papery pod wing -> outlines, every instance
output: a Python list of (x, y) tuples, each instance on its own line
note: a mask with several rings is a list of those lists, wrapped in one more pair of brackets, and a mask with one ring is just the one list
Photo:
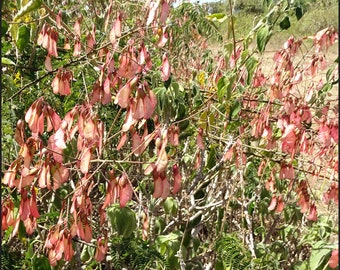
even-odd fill
[(85, 234), (83, 224), (81, 220), (78, 220), (77, 225), (77, 235), (83, 240), (85, 240)]
[(160, 19), (159, 19), (161, 24), (165, 24), (167, 18), (169, 14), (170, 8), (169, 4), (164, 0), (162, 4), (161, 9)]
[(272, 211), (276, 208), (277, 202), (277, 198), (275, 194), (272, 196), (272, 198), (268, 207), (268, 211)]
[(48, 259), (51, 266), (57, 266), (57, 264), (56, 253), (54, 249), (50, 249), (49, 253), (48, 254)]
[(92, 230), (88, 222), (88, 221), (85, 222), (84, 231), (84, 241), (89, 242), (87, 243), (91, 242), (92, 238)]
[(158, 158), (155, 164), (156, 165), (156, 169), (158, 173), (164, 172), (167, 166), (168, 162), (168, 158), (166, 150), (167, 142), (167, 132), (165, 132), (166, 136), (165, 134), (161, 147), (161, 148), (158, 154)]
[(104, 128), (104, 124), (103, 122), (99, 122), (97, 128), (99, 136), (98, 149), (99, 155), (102, 155), (103, 146), (104, 134), (105, 129)]
[(136, 119), (133, 118), (134, 105), (132, 102), (129, 107), (126, 113), (126, 115), (124, 123), (122, 127), (122, 132), (127, 132), (131, 127), (132, 126), (136, 123)]
[(52, 62), (50, 55), (47, 55), (45, 59), (45, 62), (44, 62), (46, 70), (50, 72), (53, 71)]
[(163, 188), (161, 196), (164, 200), (165, 199), (170, 195), (170, 184), (166, 176), (165, 178), (163, 178), (162, 182), (163, 182), (162, 186)]
[(88, 173), (90, 164), (91, 156), (91, 149), (86, 147), (82, 154), (80, 160), (80, 168), (81, 172), (85, 174)]
[(119, 151), (124, 145), (126, 143), (128, 136), (127, 138), (127, 134), (125, 131), (123, 134), (122, 132), (121, 138), (118, 144), (116, 149)]
[(149, 3), (149, 11), (147, 20), (146, 24), (147, 26), (149, 25), (155, 20), (157, 12), (158, 7), (160, 3), (160, 1), (151, 1), (153, 2)]
[(178, 165), (176, 164), (174, 164), (173, 167), (173, 173), (174, 183), (172, 191), (173, 194), (175, 194), (180, 190), (181, 186), (181, 176)]
[(142, 154), (143, 150), (144, 150), (142, 146), (141, 148), (142, 141), (140, 137), (133, 127), (132, 128), (132, 132), (131, 130), (132, 136), (132, 150), (135, 155), (138, 156), (141, 154)]
[(310, 205), (309, 214), (307, 217), (308, 220), (313, 221), (317, 221), (318, 217), (317, 216), (317, 209), (315, 203), (313, 203)]
[(57, 15), (56, 18), (56, 22), (58, 30), (59, 29), (61, 29), (62, 25), (62, 10), (60, 10)]
[(73, 56), (75, 57), (79, 57), (81, 53), (81, 44), (79, 39), (77, 38), (75, 41), (74, 45), (74, 49)]
[(66, 147), (65, 136), (65, 132), (61, 127), (55, 134), (55, 145), (60, 149), (65, 149)]
[(72, 257), (73, 259), (74, 253), (74, 252), (72, 244), (72, 238), (70, 234), (66, 237), (64, 237), (64, 257), (66, 261), (71, 261)]
[(161, 35), (160, 35), (158, 40), (157, 45), (159, 48), (164, 47), (169, 38), (169, 35), (167, 31), (167, 27), (163, 27), (162, 30)]
[(51, 178), (50, 167), (48, 163), (48, 161), (45, 161), (40, 170), (38, 180), (38, 186), (41, 188), (45, 188), (47, 187), (47, 183), (49, 183), (51, 182)]
[(131, 188), (130, 182), (128, 182), (120, 189), (119, 198), (120, 207), (125, 207), (128, 201), (130, 201), (132, 199), (133, 191), (132, 186)]
[(85, 52), (87, 54), (91, 52), (93, 50), (94, 46), (96, 43), (95, 39), (92, 33), (88, 33), (86, 37), (87, 44)]
[(51, 174), (53, 178), (53, 189), (56, 190), (64, 183), (68, 180), (69, 174), (69, 173), (68, 169), (61, 164), (57, 163), (53, 166), (52, 165)]
[(35, 177), (36, 173), (35, 170), (34, 172), (30, 174), (29, 172), (27, 175), (24, 176), (22, 174), (19, 182), (18, 187), (20, 189), (31, 185)]
[(145, 175), (149, 175), (151, 173), (155, 170), (156, 166), (154, 163), (150, 163), (147, 167), (144, 172)]
[(46, 114), (47, 122), (47, 131), (49, 132), (53, 130), (56, 131), (58, 130), (60, 126), (62, 121), (61, 120), (60, 116), (54, 111), (52, 107), (48, 105), (47, 108), (47, 116)]
[(41, 113), (38, 119), (36, 129), (37, 127), (36, 132), (32, 130), (32, 134), (33, 133), (43, 134), (44, 130), (44, 120), (45, 116), (44, 113)]
[(22, 160), (21, 158), (14, 160), (8, 169), (4, 174), (3, 182), (6, 186), (7, 185), (12, 188), (13, 187), (15, 186), (15, 181), (14, 183), (16, 176), (18, 170), (19, 170)]
[(58, 37), (58, 33), (55, 28), (52, 28), (50, 34), (50, 39), (48, 49), (48, 55), (55, 56), (53, 57), (58, 57), (57, 46)]
[(36, 218), (35, 218), (31, 216), (28, 216), (30, 217), (25, 220), (24, 221), (24, 225), (26, 229), (27, 234), (29, 235), (33, 234), (33, 233), (35, 230), (37, 225), (36, 222)]
[(55, 245), (56, 259), (57, 261), (61, 260), (63, 252), (64, 252), (64, 243), (62, 238), (58, 240), (56, 246)]
[(96, 128), (94, 123), (92, 119), (87, 120), (89, 121), (85, 121), (85, 123), (83, 133), (84, 137), (89, 140), (93, 140), (95, 136)]
[(156, 177), (154, 177), (154, 189), (153, 196), (154, 198), (158, 198), (162, 196), (163, 190), (163, 181), (159, 176), (159, 175)]
[(109, 104), (112, 100), (112, 95), (110, 89), (111, 81), (110, 76), (107, 76), (104, 82), (103, 89), (103, 93), (101, 99), (102, 104), (104, 105)]
[(161, 74), (162, 81), (167, 81), (169, 79), (171, 70), (170, 64), (168, 58), (166, 54), (164, 54), (162, 59)]
[(138, 120), (143, 118), (144, 116), (144, 104), (143, 99), (139, 96), (138, 95), (137, 99), (134, 99), (135, 109), (133, 113), (133, 118)]
[(55, 145), (55, 134), (54, 134), (52, 135), (51, 135), (48, 141), (48, 148), (52, 150), (53, 151), (49, 151), (52, 153), (53, 157), (56, 162), (61, 163), (63, 162), (63, 154), (62, 156), (63, 150), (59, 148)]
[(21, 192), (21, 197), (19, 210), (19, 214), (20, 218), (23, 222), (25, 220), (29, 217), (30, 211), (29, 200), (27, 196), (27, 192), (26, 189), (21, 189), (20, 194)]
[(54, 94), (58, 94), (60, 90), (61, 78), (61, 70), (59, 69), (55, 77), (52, 81), (52, 85), (51, 83), (52, 89)]
[(18, 120), (17, 125), (15, 131), (14, 138), (19, 145), (21, 146), (23, 145), (25, 141), (24, 130), (24, 122), (22, 120)]
[(332, 251), (331, 256), (328, 262), (329, 267), (333, 268), (334, 269), (338, 266), (339, 262), (339, 254), (338, 249), (336, 249)]

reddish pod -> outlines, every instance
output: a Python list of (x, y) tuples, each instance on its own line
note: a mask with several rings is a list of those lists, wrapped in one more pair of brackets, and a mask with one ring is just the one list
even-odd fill
[(126, 173), (125, 173), (120, 177), (119, 182), (119, 199), (120, 207), (125, 207), (128, 201), (129, 201), (132, 199), (133, 191), (132, 187)]
[(98, 237), (97, 241), (97, 245), (95, 255), (95, 260), (99, 262), (104, 260), (108, 249), (108, 238)]
[(58, 71), (55, 78), (53, 79), (52, 84), (53, 93), (55, 94), (59, 94), (62, 96), (71, 94), (70, 81), (71, 81), (73, 76), (71, 71), (66, 70), (58, 69)]
[(162, 82), (163, 81), (167, 81), (169, 79), (171, 72), (171, 67), (169, 62), (168, 57), (166, 53), (165, 52), (162, 58), (161, 73)]

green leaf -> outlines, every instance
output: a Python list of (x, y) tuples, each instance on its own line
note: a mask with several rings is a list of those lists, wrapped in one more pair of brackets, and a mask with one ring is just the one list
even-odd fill
[(17, 47), (20, 52), (21, 52), (26, 48), (29, 43), (30, 39), (30, 31), (27, 27), (26, 25), (22, 25), (19, 29), (18, 36), (18, 38), (16, 42)]
[(1, 57), (1, 63), (4, 65), (15, 65), (15, 63), (10, 59), (5, 57)]
[(10, 32), (13, 40), (15, 43), (18, 39), (18, 24), (12, 24), (9, 29)]
[(264, 25), (258, 30), (256, 38), (257, 38), (257, 46), (260, 53), (262, 53), (264, 50), (269, 40), (270, 34), (269, 27), (268, 25)]
[(91, 247), (87, 246), (85, 246), (82, 251), (80, 257), (82, 262), (84, 262), (88, 261), (91, 257), (90, 251), (89, 251)]
[(19, 223), (18, 236), (21, 241), (24, 241), (24, 239), (26, 236), (26, 229), (24, 224), (22, 220), (21, 219)]
[(18, 22), (22, 17), (31, 12), (38, 9), (42, 5), (43, 1), (41, 0), (30, 0), (27, 4), (23, 6), (15, 16), (13, 20), (15, 21), (13, 22)]
[(129, 237), (134, 231), (137, 227), (136, 222), (137, 224), (136, 215), (134, 211), (133, 211), (128, 207), (120, 208), (119, 204), (116, 204), (112, 206), (107, 210), (107, 214), (110, 219), (111, 225), (115, 230), (116, 228), (117, 233), (125, 238)]
[(216, 151), (214, 146), (212, 145), (211, 144), (210, 149), (207, 160), (207, 168), (209, 169), (213, 168), (216, 163)]
[(216, 21), (220, 23), (223, 23), (227, 18), (227, 16), (223, 13), (217, 13), (213, 14), (205, 16), (205, 17), (207, 20), (215, 22)]
[(9, 27), (8, 23), (4, 20), (2, 18), (1, 22), (2, 26), (1, 24), (1, 37), (5, 35)]
[(170, 214), (172, 210), (174, 203), (173, 198), (169, 197), (164, 201), (163, 205), (164, 209), (164, 210), (166, 214)]
[(326, 244), (322, 241), (318, 241), (314, 246), (311, 252), (311, 254), (309, 264), (311, 270), (323, 269), (321, 267), (325, 264), (328, 258), (328, 255), (331, 253), (332, 249), (328, 247), (326, 247)]
[(39, 257), (34, 257), (32, 263), (32, 269), (39, 270), (47, 270), (52, 269), (47, 258), (45, 256), (41, 256)]
[(295, 13), (297, 20), (300, 20), (304, 14), (302, 7), (299, 6), (295, 8)]
[(329, 81), (334, 70), (334, 67), (331, 67), (331, 68), (327, 70), (326, 77), (326, 81), (328, 82)]
[(181, 120), (186, 116), (186, 108), (184, 104), (182, 103), (177, 104), (178, 106), (176, 110), (176, 115), (175, 117), (176, 121)]
[(283, 30), (287, 30), (291, 26), (290, 21), (288, 16), (284, 16), (286, 17), (279, 23), (280, 28)]
[(241, 109), (241, 103), (237, 100), (233, 105), (231, 109), (230, 115), (231, 113), (231, 118), (235, 117), (236, 116), (237, 116)]
[(252, 56), (248, 58), (245, 63), (248, 75), (247, 80), (247, 84), (249, 85), (251, 83), (253, 76), (254, 71), (258, 63), (257, 59), (253, 56)]
[(171, 90), (173, 90), (175, 94), (175, 97), (177, 97), (181, 94), (179, 93), (184, 91), (184, 90), (183, 86), (179, 84), (176, 82), (172, 82), (171, 85)]
[(207, 117), (208, 113), (205, 109), (201, 115), (199, 119), (198, 126), (203, 129), (206, 129), (207, 127)]
[(176, 215), (178, 207), (177, 202), (173, 199), (175, 198), (169, 197), (164, 201), (164, 204), (163, 202), (164, 209), (166, 214), (173, 215), (173, 216)]
[(227, 93), (226, 97), (228, 101), (229, 99), (230, 101), (231, 97), (234, 83), (236, 79), (236, 74), (230, 74), (232, 75), (228, 76), (229, 82), (227, 88)]
[(222, 76), (218, 81), (217, 86), (217, 91), (218, 99), (221, 101), (224, 96), (225, 93), (227, 88), (227, 80), (226, 76)]
[(236, 77), (235, 74), (231, 73), (226, 76), (222, 76), (219, 80), (217, 86), (217, 93), (219, 101), (223, 101), (222, 100), (226, 95), (226, 99), (229, 100), (231, 99), (231, 94), (234, 83)]

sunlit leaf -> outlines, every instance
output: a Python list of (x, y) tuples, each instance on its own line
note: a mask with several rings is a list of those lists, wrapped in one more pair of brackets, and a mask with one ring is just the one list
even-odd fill
[(213, 13), (215, 14), (206, 15), (208, 16), (204, 17), (210, 21), (214, 21), (212, 22), (216, 21), (220, 23), (222, 23), (228, 18), (227, 15), (226, 15), (223, 13)]
[(1, 57), (1, 63), (5, 65), (15, 65), (15, 63), (10, 59), (5, 57)]
[(21, 52), (26, 48), (29, 43), (30, 39), (30, 31), (26, 25), (23, 25), (19, 27), (18, 34), (18, 38), (16, 42), (17, 47), (20, 52)]
[(23, 6), (15, 16), (13, 20), (13, 21), (17, 22), (24, 16), (30, 12), (31, 12), (38, 9), (42, 5), (43, 1), (44, 0), (30, 0), (27, 4)]
[(269, 27), (268, 25), (264, 25), (258, 30), (256, 38), (257, 40), (257, 47), (260, 53), (262, 53), (264, 51), (267, 44), (269, 40), (270, 34)]

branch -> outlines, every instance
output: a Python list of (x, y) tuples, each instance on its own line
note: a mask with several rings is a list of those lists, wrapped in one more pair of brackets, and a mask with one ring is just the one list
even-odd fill
[[(236, 41), (234, 25), (233, 10), (232, 4), (231, 0), (227, 1), (229, 2), (230, 15), (231, 25), (232, 35), (233, 41), (233, 45), (234, 57), (236, 57)], [(235, 70), (237, 70), (237, 64), (235, 60)]]

